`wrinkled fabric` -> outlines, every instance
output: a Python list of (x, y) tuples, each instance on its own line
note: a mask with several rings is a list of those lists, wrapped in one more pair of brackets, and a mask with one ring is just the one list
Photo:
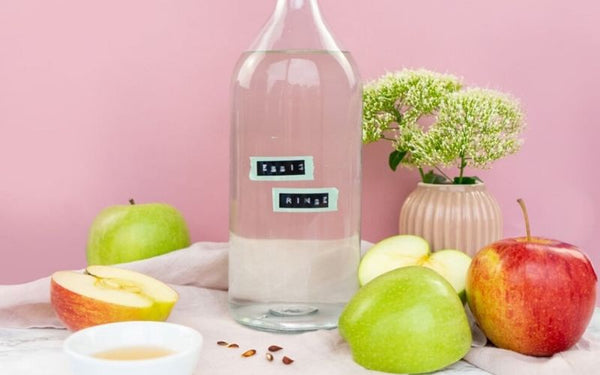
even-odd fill
[[(240, 373), (281, 374), (284, 370), (290, 374), (357, 374), (380, 373), (364, 369), (353, 362), (349, 347), (340, 336), (337, 330), (324, 330), (293, 335), (262, 332), (242, 327), (230, 317), (227, 302), (228, 244), (203, 242), (194, 244), (187, 248), (149, 259), (118, 265), (156, 278), (172, 286), (179, 294), (179, 300), (172, 312), (169, 321), (194, 327), (204, 335), (205, 343), (199, 366), (199, 374), (223, 374)], [(593, 335), (590, 328), (574, 348), (547, 358), (535, 358), (483, 344), (481, 334), (473, 323), (474, 335), (474, 346), (464, 360), (481, 369), (496, 375), (575, 375), (600, 374), (600, 338)], [(64, 328), (50, 306), (50, 276), (24, 284), (0, 286), (0, 328)], [(274, 362), (266, 362), (265, 355), (269, 345), (280, 345), (285, 349), (275, 354)], [(467, 369), (459, 363), (443, 372), (454, 373), (465, 371), (472, 374), (475, 369)], [(596, 309), (592, 323), (596, 332), (600, 332), (600, 310)], [(215, 344), (220, 340), (239, 344), (240, 349), (229, 349)], [(245, 359), (239, 355), (246, 349), (258, 350), (255, 358)], [(283, 369), (281, 359), (285, 355), (294, 359), (294, 363)], [(363, 241), (362, 248), (363, 252), (372, 245)]]

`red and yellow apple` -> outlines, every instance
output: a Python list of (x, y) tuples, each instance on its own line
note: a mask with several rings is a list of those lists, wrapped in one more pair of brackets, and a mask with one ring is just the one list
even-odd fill
[(480, 250), (473, 259), (467, 275), (466, 288), (468, 304), (479, 326), (492, 343), (498, 347), (533, 356), (548, 356), (568, 349), (580, 339), (591, 319), (595, 305), (597, 277), (590, 261), (583, 252), (574, 246), (560, 241), (529, 236), (529, 226), (524, 204), (520, 201), (523, 208), (527, 224), (527, 237), (504, 239), (491, 244)]
[(95, 325), (119, 321), (138, 320), (150, 320), (163, 321), (167, 319), (178, 298), (178, 294), (172, 289), (160, 281), (146, 275), (132, 271), (113, 267), (96, 265), (87, 267), (84, 273), (72, 271), (59, 271), (52, 274), (50, 291), (51, 297), (51, 304), (60, 320), (71, 330), (77, 330)]

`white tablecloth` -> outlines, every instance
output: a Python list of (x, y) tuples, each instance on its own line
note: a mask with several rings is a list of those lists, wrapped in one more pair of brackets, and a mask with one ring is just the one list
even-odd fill
[[(143, 272), (171, 284), (181, 296), (168, 320), (198, 329), (204, 336), (205, 342), (197, 374), (225, 375), (238, 374), (294, 374), (335, 375), (379, 373), (364, 369), (352, 361), (349, 348), (336, 330), (310, 332), (299, 334), (276, 334), (257, 331), (241, 326), (229, 317), (227, 302), (227, 243), (197, 243), (188, 248), (158, 257), (121, 266)], [(0, 371), (0, 375), (59, 375), (70, 374), (61, 350), (62, 341), (70, 333), (62, 328), (24, 328), (29, 327), (60, 327), (49, 304), (49, 278), (25, 284), (0, 287)], [(540, 374), (600, 374), (600, 312), (597, 308), (594, 317), (583, 339), (572, 350), (547, 358), (534, 358), (491, 347), (473, 348), (463, 360), (439, 372), (443, 374), (479, 374), (492, 373), (501, 375)], [(276, 354), (276, 361), (266, 361), (264, 355), (269, 345), (278, 345), (285, 348)], [(241, 348), (231, 349), (216, 345), (219, 340), (238, 343)], [(240, 357), (243, 350), (257, 349), (258, 355), (248, 358)], [(295, 360), (288, 367), (279, 361), (284, 354)]]

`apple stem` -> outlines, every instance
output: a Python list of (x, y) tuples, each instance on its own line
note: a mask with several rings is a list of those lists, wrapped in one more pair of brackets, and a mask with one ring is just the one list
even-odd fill
[(135, 205), (135, 202), (133, 198), (129, 199), (130, 206), (131, 205)]
[(527, 211), (524, 200), (520, 198), (517, 201), (521, 207), (525, 222), (526, 227), (526, 231), (527, 241), (531, 241), (530, 223), (529, 220)]

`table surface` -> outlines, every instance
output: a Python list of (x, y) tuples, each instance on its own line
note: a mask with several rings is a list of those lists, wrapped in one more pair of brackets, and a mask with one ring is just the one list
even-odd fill
[[(0, 374), (15, 375), (63, 375), (70, 374), (66, 357), (62, 352), (62, 346), (64, 339), (71, 333), (62, 329), (18, 329), (0, 328)], [(464, 374), (490, 374), (464, 361), (460, 361), (436, 373), (445, 375)], [(600, 336), (600, 309), (596, 308), (594, 316), (587, 330), (591, 335)], [(205, 373), (200, 365), (196, 374)]]
[[(66, 357), (62, 352), (62, 345), (65, 338), (70, 334), (67, 330), (57, 329), (14, 329), (0, 328), (0, 374), (5, 375), (64, 375), (71, 374)], [(460, 361), (435, 374), (453, 375), (462, 374), (490, 374), (464, 361)], [(200, 366), (196, 374), (206, 374)]]

